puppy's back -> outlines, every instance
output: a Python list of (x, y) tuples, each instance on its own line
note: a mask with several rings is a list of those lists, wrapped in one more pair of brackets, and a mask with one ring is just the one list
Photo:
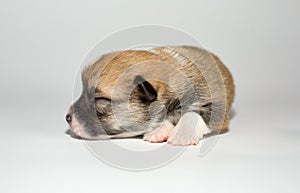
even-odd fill
[(216, 55), (203, 49), (195, 47), (187, 46), (182, 46), (178, 47), (173, 47), (171, 48), (175, 49), (189, 58), (197, 62), (203, 63), (208, 68), (203, 68), (203, 70), (207, 69), (208, 73), (213, 75), (214, 73), (215, 68), (214, 67), (216, 63), (221, 73), (222, 78), (224, 82), (224, 84), (226, 91), (227, 101), (227, 105), (228, 109), (230, 108), (234, 98), (234, 92), (235, 94), (234, 85), (234, 81), (232, 76), (229, 70), (228, 69)]
[(164, 60), (169, 57), (173, 58), (168, 62), (174, 65), (182, 70), (188, 71), (191, 66), (195, 66), (201, 71), (196, 71), (188, 72), (188, 74), (192, 74), (194, 81), (195, 86), (200, 85), (198, 90), (202, 96), (205, 91), (207, 94), (203, 97), (212, 97), (208, 93), (211, 92), (215, 89), (214, 97), (220, 97), (220, 100), (223, 100), (223, 96), (222, 91), (224, 91), (223, 86), (224, 84), (225, 89), (227, 109), (230, 108), (234, 98), (234, 83), (233, 78), (231, 74), (227, 68), (216, 55), (206, 50), (197, 47), (187, 46), (174, 46), (170, 47), (163, 47), (155, 48), (154, 51), (157, 55), (160, 55)]

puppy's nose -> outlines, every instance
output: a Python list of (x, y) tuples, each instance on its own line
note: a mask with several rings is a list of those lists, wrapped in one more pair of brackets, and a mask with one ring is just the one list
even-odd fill
[(67, 114), (65, 118), (68, 123), (70, 124), (72, 121), (72, 116), (69, 114)]

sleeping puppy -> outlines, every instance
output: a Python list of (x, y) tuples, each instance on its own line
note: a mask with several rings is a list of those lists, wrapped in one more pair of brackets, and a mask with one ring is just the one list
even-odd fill
[(83, 90), (81, 96), (69, 109), (65, 119), (69, 123), (72, 134), (78, 138), (91, 140), (134, 137), (142, 135), (145, 141), (154, 142), (166, 142), (176, 145), (195, 145), (205, 135), (211, 132), (221, 132), (227, 130), (229, 122), (229, 112), (234, 96), (234, 86), (233, 79), (229, 71), (216, 56), (204, 49), (186, 46), (158, 47), (151, 50), (128, 50), (109, 53), (100, 57), (96, 62), (86, 67), (82, 73)]

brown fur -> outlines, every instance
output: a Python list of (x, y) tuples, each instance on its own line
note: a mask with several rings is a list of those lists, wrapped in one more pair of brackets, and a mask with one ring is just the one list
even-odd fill
[[(103, 97), (110, 100), (122, 100), (124, 97), (129, 96), (130, 102), (128, 106), (130, 110), (130, 116), (136, 121), (141, 123), (150, 120), (149, 113), (152, 107), (157, 122), (167, 119), (172, 123), (176, 125), (182, 113), (193, 111), (199, 113), (207, 124), (213, 130), (224, 130), (228, 128), (229, 120), (229, 110), (233, 101), (234, 95), (234, 85), (232, 76), (229, 71), (217, 56), (205, 50), (194, 47), (183, 46), (179, 47), (159, 47), (149, 51), (133, 50), (115, 52), (104, 55), (93, 64), (85, 68), (82, 74), (82, 78), (84, 91), (95, 94), (89, 95), (84, 93), (80, 98), (72, 107), (78, 111), (94, 111), (98, 112), (98, 117), (91, 118), (85, 117), (80, 112), (76, 116), (79, 122), (87, 123), (87, 119), (92, 119), (94, 123), (90, 127), (89, 134), (102, 135), (99, 128), (103, 128), (110, 136), (130, 136), (146, 133), (154, 128), (145, 128), (141, 131), (142, 128), (131, 128), (132, 135), (130, 135), (130, 131), (121, 129), (126, 126), (131, 127), (129, 117), (125, 117), (121, 122), (121, 127), (116, 127), (116, 122), (113, 117), (111, 106), (102, 101), (96, 103), (95, 107), (85, 107), (93, 97)], [(135, 76), (140, 76), (150, 83), (158, 95), (154, 101), (164, 105), (168, 112), (166, 116), (161, 116), (164, 108), (155, 104), (153, 108), (152, 101), (141, 102), (140, 97), (141, 93), (140, 89), (133, 84)], [(122, 81), (118, 82), (124, 74), (126, 75)], [(181, 110), (178, 109), (178, 103), (181, 103)], [(195, 92), (189, 89), (191, 85)], [(184, 76), (179, 75), (182, 72)], [(193, 97), (195, 93), (196, 98)]]

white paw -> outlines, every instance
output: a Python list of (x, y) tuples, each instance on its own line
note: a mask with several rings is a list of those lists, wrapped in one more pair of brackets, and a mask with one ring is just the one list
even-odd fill
[(181, 146), (196, 145), (199, 143), (200, 139), (202, 139), (204, 135), (210, 133), (211, 131), (206, 125), (206, 124), (200, 115), (194, 112), (190, 112), (183, 115), (176, 126), (170, 131), (169, 136), (167, 142), (173, 145)]

